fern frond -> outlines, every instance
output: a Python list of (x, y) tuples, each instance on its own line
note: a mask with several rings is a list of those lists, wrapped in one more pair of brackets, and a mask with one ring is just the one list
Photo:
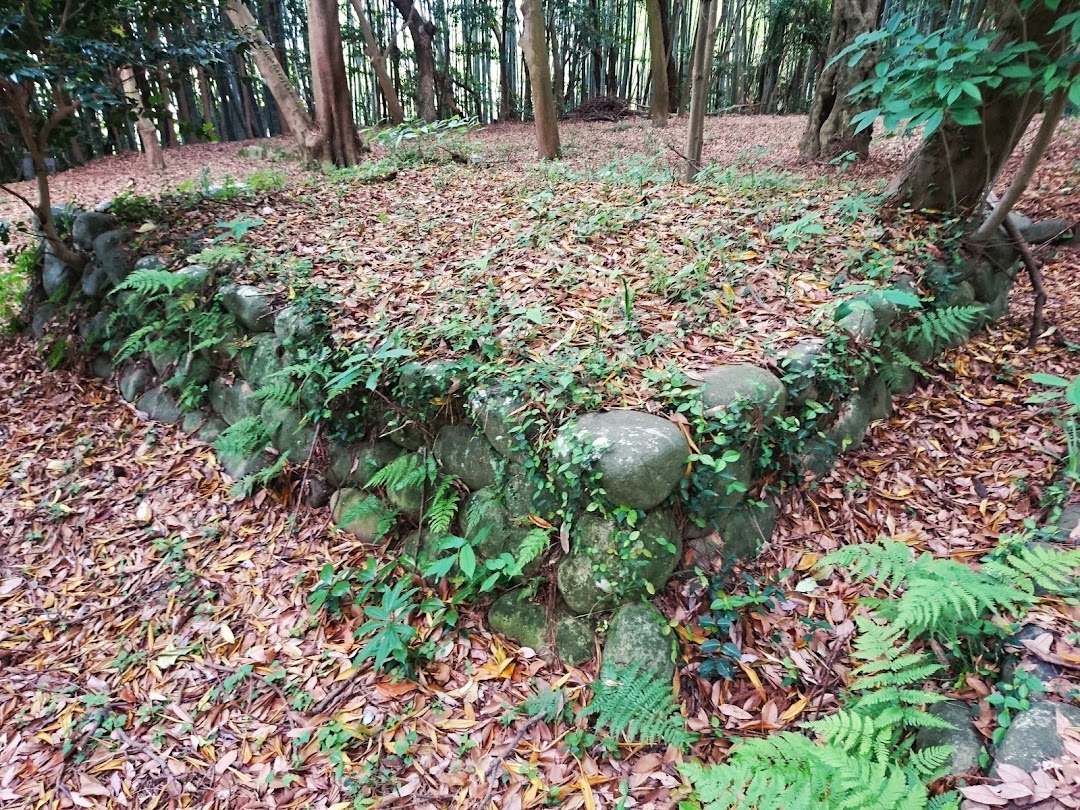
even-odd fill
[(215, 449), (223, 455), (248, 456), (264, 447), (270, 440), (270, 436), (262, 419), (258, 417), (249, 417), (239, 421), (225, 429), (214, 443)]
[(450, 477), (443, 477), (437, 487), (425, 515), (430, 530), (437, 536), (446, 535), (458, 511), (460, 496), (454, 485), (454, 479)]
[(276, 375), (264, 385), (254, 392), (253, 397), (258, 400), (267, 401), (283, 407), (293, 407), (299, 402), (300, 391), (296, 384), (287, 379), (279, 379)]
[(527, 533), (520, 544), (515, 562), (515, 569), (520, 574), (528, 566), (542, 555), (550, 543), (550, 531), (537, 527)]
[(1014, 549), (1001, 560), (988, 559), (982, 562), (982, 573), (1029, 595), (1034, 594), (1037, 588), (1048, 594), (1074, 594), (1077, 589), (1077, 570), (1080, 566), (1080, 549), (1064, 550), (1041, 544), (1035, 544)]
[(909, 767), (922, 779), (929, 781), (940, 776), (948, 764), (954, 747), (949, 745), (938, 745), (924, 748), (911, 754), (908, 760)]
[(117, 363), (130, 358), (146, 350), (152, 340), (152, 336), (158, 334), (162, 326), (160, 321), (156, 320), (141, 327), (130, 333), (116, 353), (114, 360)]
[(893, 740), (892, 730), (886, 725), (869, 716), (846, 710), (840, 710), (834, 714), (819, 720), (807, 722), (802, 725), (818, 734), (827, 745), (838, 748), (847, 754), (863, 760), (881, 761), (888, 758), (888, 752)]
[(143, 297), (165, 294), (172, 294), (186, 286), (194, 284), (198, 277), (192, 275), (175, 273), (158, 268), (136, 269), (120, 284), (116, 287), (116, 291), (131, 290)]
[(908, 329), (907, 334), (909, 338), (921, 336), (929, 342), (949, 342), (967, 339), (973, 329), (984, 315), (985, 307), (980, 305), (946, 307), (924, 311), (920, 316)]
[(567, 696), (564, 688), (552, 689), (549, 684), (544, 684), (535, 693), (531, 695), (517, 708), (516, 712), (519, 716), (532, 717), (540, 716), (544, 722), (550, 722), (558, 718), (563, 712), (567, 704)]
[(625, 735), (628, 740), (652, 744), (661, 742), (685, 749), (697, 740), (697, 735), (687, 730), (677, 701), (668, 682), (655, 672), (638, 663), (627, 667), (603, 667), (599, 676), (592, 684), (593, 699), (579, 713), (579, 718), (595, 716), (597, 733), (606, 728), (613, 736)]
[(398, 491), (414, 487), (422, 487), (429, 483), (433, 483), (437, 477), (437, 471), (433, 457), (419, 454), (404, 454), (388, 464), (376, 473), (368, 482), (367, 487), (385, 486), (390, 491)]
[(819, 561), (818, 567), (832, 566), (844, 568), (857, 583), (874, 577), (879, 587), (892, 592), (905, 581), (909, 569), (914, 559), (914, 555), (911, 549), (902, 543), (889, 540), (884, 540), (877, 544), (860, 544), (843, 547), (828, 554)]

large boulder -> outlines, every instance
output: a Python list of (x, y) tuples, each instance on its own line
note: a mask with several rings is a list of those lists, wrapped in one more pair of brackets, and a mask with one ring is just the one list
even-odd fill
[(209, 401), (212, 408), (231, 426), (245, 419), (257, 417), (260, 413), (263, 403), (254, 397), (254, 392), (250, 385), (241, 381), (228, 382), (221, 379), (215, 379), (210, 383), (209, 392)]
[(121, 284), (130, 273), (133, 267), (132, 261), (127, 248), (129, 233), (123, 230), (111, 230), (99, 234), (93, 241), (92, 246), (97, 264), (113, 284)]
[(317, 322), (314, 314), (299, 305), (294, 305), (283, 308), (274, 318), (274, 333), (279, 340), (288, 345), (292, 345), (309, 340), (315, 335)]
[(272, 299), (268, 293), (255, 286), (230, 284), (222, 288), (220, 293), (223, 306), (247, 329), (252, 332), (267, 332), (274, 329), (274, 318), (271, 311)]
[(331, 497), (330, 502), (333, 522), (340, 528), (352, 534), (362, 541), (371, 543), (381, 539), (380, 529), (384, 528), (388, 520), (390, 510), (380, 503), (374, 495), (356, 489), (347, 488), (336, 491)]
[(1032, 700), (1029, 709), (1019, 712), (1013, 719), (995, 754), (991, 776), (997, 776), (1000, 764), (1007, 764), (1028, 772), (1035, 770), (1042, 762), (1060, 757), (1063, 751), (1062, 740), (1057, 731), (1057, 714), (1061, 712), (1069, 726), (1080, 726), (1080, 708), (1067, 704), (1043, 700)]
[(759, 418), (765, 421), (782, 412), (786, 401), (786, 391), (782, 382), (767, 370), (751, 364), (730, 364), (717, 367), (703, 374), (701, 379), (702, 393), (702, 403), (707, 410), (714, 411), (726, 410), (736, 403), (746, 403)]
[(88, 251), (92, 249), (94, 240), (100, 235), (111, 229), (117, 220), (111, 215), (103, 212), (89, 211), (78, 215), (74, 220), (72, 226), (72, 236), (75, 246), (82, 251)]
[(1021, 234), (1028, 243), (1036, 245), (1049, 242), (1066, 241), (1073, 239), (1072, 220), (1064, 218), (1053, 218), (1031, 223), (1020, 229)]
[(369, 444), (355, 445), (347, 445), (339, 441), (330, 441), (328, 448), (329, 463), (326, 475), (328, 482), (332, 485), (342, 487), (365, 487), (375, 474), (404, 453), (403, 449), (389, 441), (379, 440)]
[(515, 458), (520, 452), (539, 433), (540, 425), (532, 420), (525, 402), (515, 394), (494, 388), (478, 388), (469, 396), (468, 406), (478, 427), (497, 452), (505, 458)]
[(183, 414), (175, 399), (159, 385), (149, 390), (140, 397), (135, 405), (137, 409), (147, 414), (150, 419), (157, 421), (171, 424), (180, 420)]
[(593, 469), (601, 475), (599, 483), (612, 503), (642, 510), (652, 509), (669, 497), (683, 477), (689, 454), (689, 446), (681, 430), (672, 422), (661, 417), (631, 410), (615, 410), (603, 413), (586, 414), (561, 431), (552, 451), (571, 462), (577, 449), (586, 446), (595, 459)]
[(440, 468), (445, 474), (457, 477), (471, 490), (477, 490), (495, 485), (499, 464), (498, 455), (488, 440), (469, 427), (458, 425), (446, 425), (439, 431), (433, 449), (435, 458)]
[(304, 464), (310, 456), (316, 439), (316, 428), (309, 422), (304, 422), (303, 415), (294, 409), (267, 400), (261, 408), (260, 415), (266, 428), (270, 433), (274, 447), (282, 454), (287, 454), (291, 463)]
[(951, 746), (946, 772), (951, 775), (974, 773), (980, 769), (980, 756), (983, 748), (982, 739), (975, 728), (970, 704), (959, 700), (951, 700), (931, 705), (928, 709), (929, 713), (951, 724), (952, 728), (922, 728), (917, 732), (913, 747), (918, 751), (937, 746)]
[(559, 564), (557, 579), (559, 591), (569, 608), (579, 614), (609, 609), (663, 588), (681, 556), (682, 544), (671, 514), (663, 509), (649, 514), (634, 531), (591, 513), (582, 517), (575, 528), (571, 551)]
[(488, 612), (488, 621), (492, 629), (524, 647), (530, 648), (542, 656), (550, 654), (552, 643), (546, 607), (530, 599), (527, 589), (519, 589), (502, 595), (493, 602)]
[(654, 673), (663, 681), (670, 681), (674, 676), (676, 649), (675, 636), (667, 621), (652, 603), (639, 602), (625, 605), (616, 612), (611, 620), (603, 650), (603, 668), (617, 667), (622, 669), (637, 666)]

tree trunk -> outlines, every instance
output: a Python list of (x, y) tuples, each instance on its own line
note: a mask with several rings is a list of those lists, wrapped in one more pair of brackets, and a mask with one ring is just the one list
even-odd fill
[(653, 127), (666, 127), (669, 103), (668, 93), (667, 56), (665, 44), (660, 0), (646, 0), (646, 8), (648, 20), (651, 75), (651, 91), (650, 110)]
[(309, 51), (312, 69), (316, 124), (323, 137), (325, 145), (321, 158), (339, 166), (352, 166), (359, 162), (362, 151), (362, 144), (354, 122), (352, 101), (348, 86), (344, 60), (337, 0), (308, 0), (308, 15)]
[(703, 134), (706, 109), (708, 102), (714, 38), (716, 27), (716, 14), (717, 0), (701, 0), (698, 24), (694, 45), (694, 60), (692, 67), (691, 104), (686, 176), (688, 182), (693, 180), (700, 168), (703, 145)]
[(369, 20), (364, 10), (362, 0), (352, 0), (352, 5), (357, 16), (359, 25), (362, 31), (368, 56), (387, 106), (388, 114), (392, 125), (399, 125), (404, 119), (404, 113), (394, 85), (387, 71), (384, 56), (377, 43)]
[(516, 104), (511, 65), (514, 55), (510, 41), (511, 27), (516, 24), (516, 14), (512, 0), (503, 0), (501, 29), (493, 26), (495, 36), (498, 44), (500, 89), (499, 120), (505, 121), (513, 120)]
[(232, 24), (250, 45), (255, 63), (296, 139), (301, 153), (306, 159), (322, 160), (326, 155), (326, 139), (312, 120), (298, 94), (289, 81), (271, 46), (263, 33), (258, 27), (250, 11), (242, 0), (224, 0), (223, 9)]
[[(1000, 87), (982, 89), (981, 125), (961, 126), (947, 118), (931, 137), (923, 142), (890, 185), (888, 191), (893, 201), (919, 209), (928, 208), (968, 215), (982, 206), (987, 189), (992, 187), (1002, 167), (1046, 98), (1039, 92), (1019, 96), (1010, 92), (1007, 79)], [(998, 32), (998, 43), (1032, 42), (1052, 60), (1059, 58), (1067, 45), (1067, 32), (1048, 33), (1058, 18), (1076, 10), (1077, 0), (1066, 0), (1053, 12), (1044, 2), (1036, 2), (1025, 12), (1013, 0), (999, 0), (991, 13), (994, 19), (988, 29)]]
[(141, 94), (140, 94), (133, 71), (130, 67), (122, 67), (119, 72), (125, 95), (132, 102), (136, 118), (136, 123), (143, 149), (146, 155), (148, 168), (152, 171), (159, 171), (165, 168), (163, 152), (158, 136), (157, 130), (153, 123), (146, 117)]
[(856, 134), (851, 123), (853, 117), (866, 108), (848, 97), (849, 90), (873, 73), (877, 61), (874, 53), (868, 53), (855, 66), (849, 66), (846, 59), (833, 62), (829, 61), (859, 35), (874, 30), (878, 27), (885, 0), (834, 0), (830, 38), (824, 68), (818, 79), (806, 129), (800, 144), (800, 152), (804, 158), (832, 158), (847, 152), (853, 152), (861, 158), (868, 157), (871, 138), (871, 127)]
[(520, 0), (520, 10), (523, 21), (523, 30), (519, 41), (529, 72), (539, 155), (541, 159), (553, 159), (558, 157), (561, 148), (557, 122), (557, 117), (545, 36), (545, 22), (540, 0)]
[(437, 116), (435, 89), (436, 74), (433, 44), (436, 28), (431, 22), (425, 19), (415, 5), (414, 0), (391, 0), (408, 27), (413, 41), (418, 73), (417, 82), (417, 102), (421, 117), (428, 122), (434, 122)]

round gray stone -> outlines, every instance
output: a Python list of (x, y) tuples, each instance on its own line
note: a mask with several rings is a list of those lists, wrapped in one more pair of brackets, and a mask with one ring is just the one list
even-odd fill
[(445, 474), (457, 477), (471, 490), (477, 490), (495, 485), (498, 470), (499, 458), (494, 448), (485, 437), (477, 435), (473, 429), (460, 425), (447, 425), (440, 429), (433, 447), (434, 456), (440, 468)]
[(43, 303), (35, 312), (31, 321), (31, 332), (36, 340), (40, 340), (44, 337), (50, 325), (55, 319), (59, 311), (58, 307), (54, 304), (50, 303)]
[(92, 249), (94, 239), (114, 227), (116, 220), (112, 215), (100, 212), (91, 211), (82, 213), (74, 219), (72, 226), (72, 238), (75, 245), (79, 250), (88, 251)]
[(331, 441), (328, 445), (329, 465), (326, 473), (328, 482), (335, 486), (344, 487), (365, 487), (370, 479), (380, 470), (405, 452), (401, 448), (391, 442), (378, 440), (373, 443), (349, 446), (339, 441)]
[(540, 424), (528, 422), (532, 417), (527, 411), (526, 403), (518, 395), (493, 388), (478, 388), (469, 396), (468, 406), (478, 427), (497, 452), (505, 458), (511, 459), (519, 455), (524, 445), (528, 445), (539, 433)]
[(254, 286), (229, 284), (221, 288), (220, 293), (223, 306), (247, 329), (252, 332), (267, 332), (274, 329), (274, 320), (271, 310), (272, 299), (268, 293)]
[(782, 382), (769, 371), (752, 364), (730, 364), (717, 367), (702, 375), (702, 403), (707, 410), (716, 411), (728, 409), (737, 402), (751, 403), (755, 411), (762, 419), (767, 420), (782, 412), (786, 401), (786, 391)]
[(339, 528), (352, 534), (364, 542), (376, 542), (379, 538), (379, 527), (389, 513), (389, 509), (378, 503), (377, 508), (358, 510), (360, 506), (376, 505), (377, 499), (369, 493), (351, 488), (345, 488), (337, 491), (329, 498), (333, 521)]
[(271, 435), (274, 447), (283, 455), (287, 453), (291, 464), (304, 464), (310, 457), (317, 435), (314, 425), (304, 421), (303, 415), (296, 410), (267, 400), (262, 406), (260, 413), (264, 425)]
[(179, 421), (183, 414), (174, 398), (164, 390), (160, 385), (149, 390), (140, 397), (136, 404), (136, 408), (145, 413), (153, 420), (170, 424)]
[(286, 352), (282, 343), (274, 334), (259, 334), (252, 337), (249, 345), (241, 350), (238, 357), (240, 375), (256, 390), (271, 384), (274, 380), (274, 376), (284, 368), (287, 362)]
[(132, 269), (132, 261), (126, 247), (130, 235), (124, 230), (110, 230), (102, 233), (95, 238), (92, 244), (97, 264), (104, 272), (113, 284), (121, 284), (130, 273)]
[(953, 728), (946, 729), (928, 728), (919, 729), (915, 736), (914, 749), (918, 751), (937, 746), (951, 746), (947, 768), (949, 775), (973, 773), (980, 770), (980, 757), (983, 748), (982, 739), (974, 726), (971, 705), (958, 699), (930, 705), (927, 710), (931, 714), (951, 724)]
[(526, 589), (519, 589), (502, 595), (493, 602), (488, 612), (488, 622), (493, 630), (524, 647), (529, 647), (541, 655), (550, 655), (552, 644), (546, 607), (529, 599)]
[(70, 292), (71, 287), (76, 279), (76, 272), (61, 259), (47, 251), (43, 257), (42, 283), (46, 295), (50, 297), (56, 295), (66, 289)]
[(214, 410), (230, 425), (234, 424), (248, 418), (258, 416), (263, 403), (254, 398), (254, 392), (250, 385), (241, 381), (227, 382), (221, 379), (213, 379), (209, 387), (209, 401)]
[(658, 510), (651, 513), (639, 524), (637, 538), (630, 542), (628, 530), (620, 528), (613, 522), (592, 514), (582, 517), (575, 528), (571, 551), (559, 564), (557, 578), (559, 592), (568, 606), (578, 615), (611, 608), (646, 595), (650, 587), (655, 591), (661, 590), (674, 570), (682, 553), (682, 543), (670, 512)]
[(722, 541), (723, 554), (725, 561), (744, 561), (756, 558), (765, 544), (770, 540), (774, 532), (777, 516), (777, 509), (773, 501), (766, 501), (764, 506), (753, 503), (748, 503), (725, 512), (717, 522), (719, 535)]
[(128, 402), (134, 402), (149, 386), (153, 376), (147, 368), (141, 365), (129, 365), (121, 374), (118, 383), (118, 388), (123, 399)]
[(1059, 711), (1071, 726), (1080, 726), (1080, 708), (1066, 704), (1043, 700), (1031, 700), (1029, 710), (1019, 712), (1014, 718), (995, 754), (991, 776), (998, 776), (998, 769), (1001, 764), (1008, 764), (1027, 772), (1033, 771), (1044, 761), (1061, 757), (1063, 750), (1062, 741), (1057, 731), (1056, 716)]
[(667, 621), (655, 606), (650, 603), (639, 602), (625, 605), (616, 612), (611, 621), (603, 649), (603, 668), (639, 666), (654, 673), (662, 680), (669, 681), (674, 677), (676, 646), (675, 636)]
[(574, 444), (586, 443), (595, 455), (594, 469), (601, 474), (599, 484), (612, 504), (645, 510), (655, 507), (670, 496), (684, 475), (690, 450), (685, 437), (675, 424), (661, 417), (631, 410), (615, 410), (603, 413), (586, 414), (560, 432), (560, 440), (555, 451), (567, 455)]

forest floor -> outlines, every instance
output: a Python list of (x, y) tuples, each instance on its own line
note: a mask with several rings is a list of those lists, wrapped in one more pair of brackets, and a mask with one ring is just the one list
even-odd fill
[[(420, 639), (436, 647), (435, 661), (411, 683), (351, 669), (353, 619), (330, 621), (313, 616), (306, 601), (324, 565), (354, 566), (382, 554), (331, 528), (326, 514), (298, 506), (288, 490), (264, 490), (248, 500), (234, 500), (210, 448), (171, 428), (145, 421), (107, 385), (75, 370), (47, 371), (27, 338), (5, 338), (0, 358), (0, 390), (5, 391), (0, 447), (0, 807), (347, 808), (368, 797), (382, 806), (474, 808), (487, 790), (489, 770), (504, 760), (507, 778), (493, 793), (502, 810), (557, 804), (569, 808), (669, 807), (683, 794), (679, 751), (622, 746), (619, 758), (572, 746), (573, 723), (533, 724), (523, 734), (509, 712), (541, 683), (562, 684), (576, 701), (595, 674), (595, 664), (567, 671), (506, 644), (487, 630), (481, 610), (467, 611), (456, 630), (424, 625)], [(1050, 330), (1033, 350), (1025, 348), (1031, 300), (1025, 280), (1014, 287), (1011, 315), (931, 366), (932, 377), (904, 399), (828, 477), (791, 497), (767, 553), (743, 570), (742, 591), (754, 582), (774, 595), (758, 609), (744, 611), (730, 638), (745, 652), (734, 680), (709, 682), (697, 675), (707, 592), (692, 570), (683, 571), (656, 600), (684, 642), (679, 683), (690, 727), (705, 734), (692, 753), (715, 761), (730, 744), (725, 734), (755, 735), (792, 725), (832, 708), (848, 674), (844, 632), (859, 592), (837, 579), (805, 588), (807, 572), (819, 555), (842, 544), (889, 537), (941, 555), (976, 556), (1040, 513), (1039, 499), (1065, 449), (1052, 411), (1025, 402), (1038, 389), (1026, 378), (1036, 370), (1071, 378), (1080, 373), (1080, 313), (1075, 248), (1044, 250)], [(208, 169), (214, 180), (245, 177), (261, 165), (237, 158), (235, 144), (167, 151), (170, 175), (148, 182), (135, 158), (106, 161), (56, 177), (56, 197), (92, 204), (132, 183), (139, 194), (168, 190)], [(769, 162), (811, 177), (835, 177), (835, 166), (795, 165), (798, 119), (726, 118), (711, 121), (708, 157), (760, 173)], [(1080, 171), (1075, 130), (1069, 128), (1056, 144), (1022, 208), (1033, 216), (1058, 215), (1080, 221)], [(641, 152), (651, 139), (676, 138), (675, 128), (658, 136), (636, 122), (617, 132), (627, 143), (610, 145), (616, 125), (566, 125), (567, 171), (592, 171)], [(469, 136), (514, 166), (532, 164), (527, 127), (504, 127)], [(842, 182), (879, 183), (902, 161), (905, 144), (890, 140), (877, 158), (842, 175)], [(365, 186), (365, 205), (369, 228), (399, 214), (388, 185)], [(808, 283), (787, 316), (798, 330), (814, 285)], [(963, 695), (984, 698), (986, 685), (969, 678)], [(306, 176), (281, 163), (281, 170), (302, 185)]]

